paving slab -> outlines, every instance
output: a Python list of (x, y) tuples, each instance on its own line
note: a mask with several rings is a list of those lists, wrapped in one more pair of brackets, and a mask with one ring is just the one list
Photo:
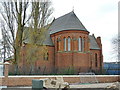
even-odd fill
[(74, 85), (70, 85), (70, 88), (107, 88), (105, 87), (110, 86), (114, 83), (98, 83), (96, 84), (84, 84)]

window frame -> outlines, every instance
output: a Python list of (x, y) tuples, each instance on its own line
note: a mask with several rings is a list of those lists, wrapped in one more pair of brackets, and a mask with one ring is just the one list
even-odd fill
[(67, 51), (66, 47), (67, 49), (66, 45), (66, 42), (67, 40), (64, 36), (64, 51)]
[(71, 38), (69, 36), (67, 40), (68, 40), (68, 51), (71, 51)]
[(78, 39), (78, 51), (82, 52), (82, 38), (80, 36)]
[(48, 61), (49, 59), (49, 53), (47, 52), (48, 53), (44, 53), (44, 60)]
[(97, 57), (97, 53), (95, 53), (95, 67), (98, 67), (98, 62)]
[(60, 38), (57, 38), (57, 51), (60, 51), (61, 50), (60, 45), (60, 40), (61, 42)]

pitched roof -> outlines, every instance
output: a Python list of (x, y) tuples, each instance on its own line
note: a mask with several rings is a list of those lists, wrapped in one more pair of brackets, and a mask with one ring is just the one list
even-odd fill
[[(30, 33), (31, 35), (32, 31), (31, 29), (30, 31), (28, 27), (25, 27), (23, 34), (23, 42), (25, 43), (29, 43), (30, 44), (31, 42), (30, 37)], [(44, 40), (42, 45), (45, 45), (54, 46), (54, 45), (50, 36), (49, 32), (47, 30), (45, 33), (45, 40)], [(41, 44), (40, 40), (39, 40), (36, 42), (39, 46)]]
[(78, 18), (73, 11), (60, 17), (54, 20), (54, 21), (50, 27), (49, 30), (51, 35), (52, 34), (60, 31), (67, 30), (78, 30), (87, 31), (87, 30)]
[(45, 33), (47, 33), (45, 41), (42, 43), (45, 45), (54, 46), (54, 45), (49, 33), (47, 32)]
[(98, 49), (96, 50), (100, 49), (98, 45), (94, 36), (93, 35), (89, 35), (90, 45), (90, 49)]

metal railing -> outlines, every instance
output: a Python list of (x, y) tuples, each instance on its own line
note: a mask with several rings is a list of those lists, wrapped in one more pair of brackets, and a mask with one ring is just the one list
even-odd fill
[(80, 77), (80, 83), (98, 83), (98, 81), (95, 74), (96, 73), (90, 72), (86, 73), (79, 73)]

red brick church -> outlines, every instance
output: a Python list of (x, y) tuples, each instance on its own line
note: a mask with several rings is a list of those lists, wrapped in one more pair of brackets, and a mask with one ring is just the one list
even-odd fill
[[(44, 45), (46, 45), (48, 49), (48, 54), (47, 52), (48, 57), (46, 58), (41, 58), (35, 62), (35, 67), (36, 65), (39, 69), (40, 68), (46, 67), (46, 70), (50, 70), (52, 71), (53, 69), (62, 70), (69, 68), (73, 68), (78, 72), (87, 72), (90, 70), (97, 70), (97, 71), (101, 70), (103, 65), (103, 61), (102, 48), (101, 37), (98, 37), (96, 38), (93, 33), (93, 35), (89, 35), (90, 32), (88, 31), (78, 18), (73, 11), (71, 12), (66, 14), (54, 20), (49, 29), (47, 37), (44, 43)], [(24, 44), (28, 44), (27, 40), (24, 40)]]

